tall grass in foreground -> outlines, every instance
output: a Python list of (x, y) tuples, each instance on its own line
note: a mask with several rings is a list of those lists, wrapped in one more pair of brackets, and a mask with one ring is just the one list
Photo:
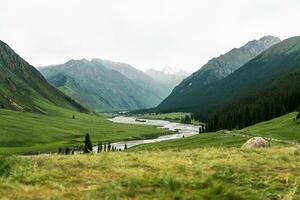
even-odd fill
[(300, 152), (298, 147), (274, 147), (267, 149), (258, 149), (250, 150), (235, 148), (208, 148), (176, 152), (172, 151), (162, 151), (124, 152), (106, 153), (95, 155), (20, 157), (16, 157), (17, 162), (13, 162), (13, 170), (5, 176), (0, 176), (0, 193), (2, 198), (13, 199), (133, 199), (224, 199), (232, 200), (237, 199), (257, 200), (262, 199), (290, 199), (300, 199)]

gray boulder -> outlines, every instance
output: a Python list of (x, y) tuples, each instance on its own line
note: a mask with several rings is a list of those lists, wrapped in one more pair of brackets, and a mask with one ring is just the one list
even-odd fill
[(247, 142), (242, 145), (242, 148), (264, 148), (269, 147), (269, 142), (263, 138), (261, 137), (254, 137), (250, 139)]

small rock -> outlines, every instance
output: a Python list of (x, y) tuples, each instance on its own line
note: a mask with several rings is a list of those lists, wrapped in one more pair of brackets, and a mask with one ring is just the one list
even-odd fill
[(228, 130), (224, 130), (223, 133), (226, 134), (230, 134), (232, 132)]
[(263, 138), (261, 137), (254, 137), (250, 139), (247, 142), (242, 145), (242, 148), (265, 148), (269, 146), (269, 142)]

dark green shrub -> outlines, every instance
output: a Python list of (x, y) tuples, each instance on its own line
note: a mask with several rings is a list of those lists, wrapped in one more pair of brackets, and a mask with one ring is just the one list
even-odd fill
[(11, 172), (16, 162), (14, 157), (7, 155), (0, 155), (0, 177), (2, 176), (6, 177), (11, 175)]

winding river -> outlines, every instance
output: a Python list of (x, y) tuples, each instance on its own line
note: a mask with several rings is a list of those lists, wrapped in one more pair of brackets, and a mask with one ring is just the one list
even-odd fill
[[(159, 136), (159, 137), (152, 139), (133, 140), (131, 141), (123, 141), (112, 143), (112, 147), (123, 150), (126, 144), (128, 149), (129, 148), (139, 145), (144, 144), (159, 142), (169, 140), (186, 137), (189, 137), (198, 134), (199, 130), (199, 126), (192, 125), (166, 121), (167, 120), (152, 120), (148, 119), (136, 120), (138, 118), (132, 117), (119, 116), (109, 119), (109, 120), (115, 123), (132, 124), (138, 125), (142, 125), (157, 126), (157, 128), (168, 129), (166, 130), (174, 131), (174, 134), (168, 135)], [(94, 151), (97, 151), (97, 147), (94, 147)]]

